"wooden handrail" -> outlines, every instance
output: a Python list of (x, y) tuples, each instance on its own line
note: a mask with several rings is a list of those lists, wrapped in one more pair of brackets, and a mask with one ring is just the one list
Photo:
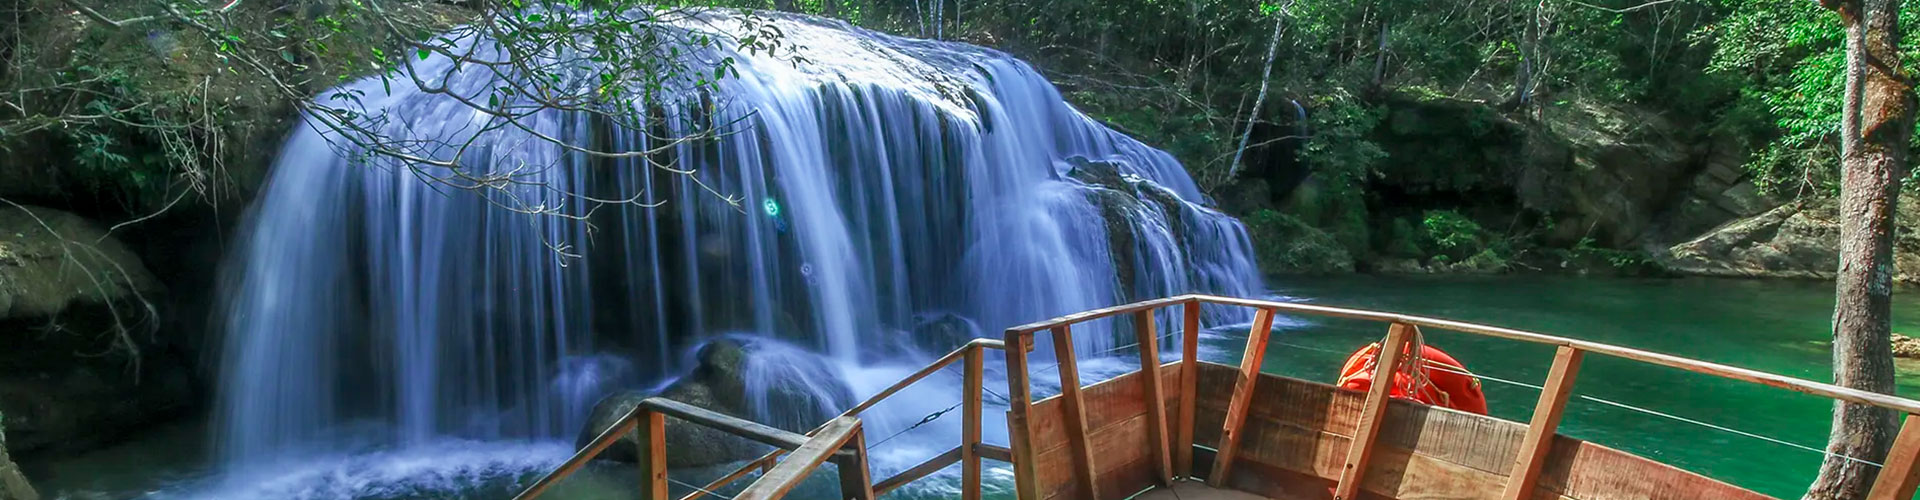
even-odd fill
[(515, 500), (529, 500), (537, 497), (555, 484), (561, 479), (568, 476), (609, 447), (622, 436), (636, 429), (639, 415), (647, 410), (637, 404), (633, 409), (596, 437), (588, 446), (584, 447), (553, 471), (543, 477), (514, 497)]
[(1010, 329), (1007, 332), (1032, 332), (1114, 315), (1193, 301), (1274, 310), (1287, 313), (1406, 324), (1547, 345), (1571, 347), (1580, 350), (1698, 373), (1773, 387), (1838, 400), (1896, 410), (1909, 414), (1920, 414), (1920, 401), (1748, 369), (1644, 350), (1507, 328), (1414, 315), (1317, 305), (1199, 294), (1187, 294), (1067, 315)]
[(924, 462), (877, 483), (873, 486), (874, 494), (883, 495), (899, 487), (924, 477), (960, 461), (965, 447), (955, 447)]
[(1332, 500), (1353, 500), (1357, 498), (1364, 475), (1370, 463), (1375, 442), (1387, 415), (1391, 392), (1402, 358), (1408, 355), (1409, 343), (1418, 338), (1420, 334), (1417, 326), (1396, 322), (1390, 326), (1386, 341), (1382, 345), (1375, 369), (1375, 379), (1382, 382), (1371, 384), (1358, 419)]
[(789, 450), (796, 449), (811, 441), (808, 437), (795, 433), (709, 410), (678, 401), (661, 397), (653, 397), (641, 401), (640, 406), (693, 423), (751, 440)]
[[(1907, 498), (1920, 486), (1920, 422), (1920, 401), (1667, 354), (1521, 330), (1414, 315), (1315, 305), (1199, 294), (1186, 294), (1076, 313), (1006, 329), (1005, 344), (1021, 346), (1008, 354), (1010, 457), (1014, 465), (1017, 492), (1022, 499), (1037, 495), (1037, 473), (1032, 467), (1031, 431), (1027, 415), (1032, 404), (1026, 373), (1026, 351), (1030, 349), (1035, 331), (1056, 331), (1056, 344), (1070, 341), (1064, 333), (1077, 323), (1124, 314), (1147, 312), (1177, 304), (1185, 306), (1187, 327), (1181, 365), (1181, 398), (1179, 424), (1174, 437), (1176, 475), (1187, 475), (1191, 469), (1192, 401), (1197, 352), (1193, 351), (1201, 303), (1257, 308), (1263, 313), (1276, 312), (1383, 322), (1412, 329), (1423, 327), (1556, 346), (1576, 365), (1580, 355), (1589, 352), (1859, 404), (1895, 410), (1909, 415), (1909, 422), (1876, 483), (1875, 498)], [(1371, 444), (1356, 440), (1337, 489), (1343, 498), (1355, 494)], [(1535, 408), (1547, 414), (1537, 414), (1533, 426), (1539, 429), (1531, 448), (1544, 447), (1550, 439), (1558, 408)], [(1539, 458), (1516, 457), (1516, 468), (1524, 476), (1537, 474)], [(1231, 452), (1223, 458), (1217, 453), (1212, 483), (1224, 478), (1220, 467), (1232, 463)], [(1542, 404), (1565, 405), (1548, 399), (1564, 398), (1566, 394), (1543, 394)], [(1525, 480), (1509, 489), (1525, 492)], [(1566, 374), (1564, 383), (1570, 386), (1571, 374)], [(1232, 435), (1230, 423), (1223, 438)], [(1244, 404), (1236, 398), (1230, 404)]]
[(828, 423), (821, 431), (798, 448), (740, 494), (735, 496), (735, 500), (771, 500), (780, 498), (797, 485), (810, 473), (836, 453), (861, 430), (860, 419), (853, 417), (838, 417)]
[(1557, 349), (1555, 358), (1534, 409), (1534, 413), (1519, 449), (1500, 498), (1504, 500), (1524, 500), (1533, 498), (1540, 473), (1544, 468), (1546, 459), (1552, 448), (1553, 439), (1572, 393), (1572, 388), (1583, 359), (1583, 351), (1563, 346)]
[(1185, 295), (1149, 300), (1070, 314), (1052, 319), (1028, 324), (1007, 329), (1008, 334), (1026, 334), (1091, 320), (1189, 302), (1199, 297), (1198, 295)]
[(769, 470), (772, 465), (776, 463), (779, 456), (783, 454), (788, 450), (781, 449), (769, 453), (758, 459), (745, 463), (734, 471), (710, 482), (704, 487), (696, 489), (684, 496), (679, 500), (696, 500), (708, 494), (708, 492), (720, 489), (759, 469), (763, 472)]
[[(782, 454), (814, 442), (829, 428), (850, 418), (857, 423), (859, 414), (907, 387), (960, 360), (967, 360), (968, 399), (970, 412), (977, 413), (980, 407), (981, 351), (985, 349), (1005, 349), (1005, 343), (997, 339), (979, 338), (967, 343), (803, 435), (771, 427), (669, 399), (656, 397), (644, 399), (633, 409), (556, 469), (516, 496), (515, 500), (529, 500), (540, 495), (560, 480), (570, 475), (636, 427), (641, 416), (650, 413), (672, 416), (686, 421), (773, 446), (777, 449), (748, 462), (736, 470), (685, 496), (680, 500), (696, 500), (706, 495), (706, 491), (718, 489), (772, 463)], [(992, 455), (993, 448), (982, 449), (979, 440), (978, 415), (968, 415), (970, 426), (962, 444), (951, 452), (957, 462), (962, 455), (972, 455), (971, 464), (977, 471), (979, 458), (1009, 458), (1006, 454)], [(864, 467), (864, 451), (842, 447), (830, 452), (836, 461)], [(770, 477), (779, 466), (775, 464), (774, 469), (766, 469), (759, 483)], [(883, 492), (905, 483), (886, 484)], [(864, 483), (867, 479), (862, 478), (854, 482)]]
[(842, 413), (841, 416), (855, 416), (901, 390), (961, 359), (969, 352), (975, 349), (986, 348), (1005, 349), (1005, 343), (1000, 340), (984, 338), (977, 338), (945, 355), (934, 362), (897, 382), (857, 405)]

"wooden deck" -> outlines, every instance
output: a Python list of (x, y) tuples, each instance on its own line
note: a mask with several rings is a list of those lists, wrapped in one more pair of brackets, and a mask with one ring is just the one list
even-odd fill
[(1193, 481), (1181, 481), (1175, 483), (1170, 487), (1157, 487), (1135, 498), (1135, 500), (1265, 500), (1264, 497), (1241, 491), (1211, 488), (1201, 482)]
[[(1870, 500), (1906, 500), (1920, 487), (1920, 401), (1633, 349), (1482, 325), (1372, 311), (1189, 294), (1084, 312), (1006, 330), (1002, 340), (976, 339), (804, 436), (650, 397), (561, 466), (516, 497), (529, 500), (630, 433), (642, 451), (642, 498), (668, 500), (661, 419), (671, 416), (781, 448), (708, 485), (707, 491), (764, 470), (739, 500), (775, 500), (827, 460), (839, 463), (842, 499), (868, 500), (956, 463), (963, 463), (962, 500), (981, 499), (981, 460), (998, 460), (1013, 465), (1017, 499), (1029, 500), (1179, 500), (1767, 500), (1772, 498), (1659, 462), (1556, 433), (1584, 355), (1600, 354), (1908, 413), (1893, 451), (1874, 483)], [(1421, 326), (1555, 346), (1556, 356), (1531, 420), (1517, 422), (1392, 399), (1383, 383), (1363, 392), (1261, 372), (1270, 322), (1278, 312), (1388, 322), (1379, 371), (1394, 371), (1404, 348), (1417, 345)], [(958, 446), (876, 484), (868, 474), (860, 412), (926, 376), (965, 360), (963, 432)], [(1072, 326), (1090, 319), (1130, 315), (1142, 369), (1083, 387), (1079, 379)], [(1197, 352), (1202, 304), (1251, 307), (1257, 311), (1238, 365), (1203, 362)], [(1006, 352), (1008, 449), (981, 442), (983, 350)], [(1042, 332), (1051, 338), (1063, 390), (1036, 402), (1029, 383), (1029, 356)], [(1155, 309), (1183, 307), (1180, 360), (1162, 364)], [(678, 500), (699, 500), (705, 492), (698, 489)]]

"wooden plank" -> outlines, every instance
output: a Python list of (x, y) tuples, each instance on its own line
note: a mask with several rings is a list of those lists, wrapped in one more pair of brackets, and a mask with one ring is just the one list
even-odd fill
[(771, 500), (781, 498), (859, 433), (861, 426), (859, 419), (852, 417), (838, 417), (830, 422), (804, 444), (793, 451), (786, 460), (782, 460), (779, 464), (736, 496), (734, 500)]
[(1029, 381), (1028, 353), (1032, 350), (1032, 333), (1009, 328), (1004, 334), (1004, 341), (1007, 346), (1006, 355), (1009, 408), (1007, 414), (1010, 448), (1009, 452), (1015, 475), (1016, 497), (1021, 500), (1039, 500), (1036, 458), (1032, 445), (1034, 435), (1030, 423), (1030, 414), (1032, 410), (1031, 387)]
[(1420, 316), (1317, 305), (1194, 294), (1177, 298), (1190, 298), (1209, 303), (1272, 309), (1298, 314), (1400, 323), (1541, 344), (1572, 347), (1584, 351), (1612, 356), (1699, 373), (1845, 401), (1897, 410), (1909, 414), (1920, 413), (1920, 400), (1906, 398), (1854, 389), (1764, 372), (1625, 347), (1506, 328)]
[[(1139, 380), (1145, 375), (1136, 371), (1083, 387), (1080, 391), (1083, 408), (1098, 410), (1087, 413), (1086, 428), (1090, 431), (1146, 414), (1149, 408), (1143, 397), (1143, 387)], [(1068, 444), (1064, 394), (1053, 396), (1035, 403), (1031, 414), (1034, 436), (1034, 448), (1037, 453), (1043, 453)]]
[(1175, 440), (1172, 446), (1175, 456), (1173, 460), (1176, 476), (1192, 478), (1195, 422), (1195, 410), (1199, 363), (1197, 351), (1200, 329), (1201, 303), (1196, 300), (1185, 303), (1183, 318), (1182, 357), (1179, 370), (1179, 403), (1178, 420), (1175, 429)]
[(844, 445), (842, 449), (853, 452), (851, 457), (842, 456), (834, 459), (837, 464), (842, 500), (874, 500), (877, 494), (874, 489), (870, 470), (866, 444), (863, 431), (856, 429)]
[(1048, 330), (1096, 319), (1130, 313), (1137, 311), (1158, 308), (1195, 300), (1195, 295), (1182, 295), (1113, 306), (1105, 308), (1075, 313), (1051, 319), (1010, 328), (1008, 332), (1032, 333), (1044, 330)]
[(1563, 345), (1558, 350), (1538, 401), (1526, 434), (1507, 479), (1501, 496), (1502, 500), (1525, 500), (1532, 497), (1556, 432), (1572, 390), (1583, 356), (1582, 351)]
[(1353, 500), (1360, 487), (1367, 466), (1373, 452), (1374, 442), (1386, 413), (1394, 373), (1408, 346), (1408, 340), (1418, 335), (1418, 327), (1404, 323), (1396, 323), (1391, 326), (1386, 340), (1383, 344), (1375, 372), (1376, 381), (1370, 388), (1365, 405), (1359, 417), (1356, 430), (1335, 491), (1334, 500)]
[(1542, 472), (1535, 500), (1553, 493), (1580, 500), (1768, 500), (1773, 498), (1646, 458), (1592, 443), (1556, 435), (1553, 450), (1546, 461), (1546, 469)]
[(994, 460), (1012, 464), (1012, 453), (1010, 449), (985, 443), (980, 443), (973, 446), (981, 458), (990, 460)]
[(757, 470), (764, 474), (777, 462), (777, 458), (787, 450), (776, 450), (766, 455), (744, 464), (732, 472), (710, 482), (704, 487), (695, 489), (679, 499), (682, 500), (696, 500), (705, 496), (712, 491), (717, 491), (751, 473)]
[[(1099, 458), (1092, 473), (1104, 498), (1117, 498), (1154, 484), (1150, 450), (1147, 446), (1146, 432), (1147, 416), (1141, 413), (1128, 420), (1116, 422), (1105, 427), (1089, 431), (1088, 444)], [(1064, 498), (1079, 498), (1084, 496), (1085, 486), (1071, 447), (1063, 446), (1039, 454), (1037, 461), (1042, 486), (1041, 499)], [(1106, 487), (1108, 477), (1132, 477), (1145, 478), (1147, 482), (1125, 485), (1135, 489), (1113, 490)]]
[(1920, 445), (1920, 416), (1908, 415), (1872, 487), (1868, 500), (1911, 500), (1914, 496), (1916, 487), (1920, 487)]
[[(1388, 416), (1375, 442), (1379, 454), (1362, 484), (1361, 499), (1383, 495), (1423, 495), (1395, 497), (1403, 499), (1496, 500), (1527, 430), (1524, 424), (1395, 399), (1388, 403)], [(1365, 394), (1325, 384), (1264, 374), (1245, 424), (1245, 444), (1229, 486), (1279, 499), (1328, 500), (1345, 463)], [(1760, 500), (1768, 497), (1671, 466), (1592, 443), (1556, 436), (1533, 500)], [(1196, 443), (1205, 446), (1217, 443), (1237, 368), (1203, 361), (1199, 366), (1200, 391), (1196, 398)], [(1253, 477), (1282, 469), (1324, 481), (1317, 496), (1289, 496), (1266, 490), (1241, 488), (1251, 483), (1270, 483), (1273, 478)], [(1455, 471), (1449, 475), (1490, 479), (1491, 488), (1482, 489), (1465, 483), (1440, 482), (1425, 486), (1405, 484), (1403, 467), (1423, 471)], [(1195, 449), (1195, 463), (1204, 466), (1210, 454), (1205, 449)], [(1294, 493), (1314, 491), (1311, 486), (1290, 488)]]
[(1876, 478), (1868, 498), (1870, 500), (1904, 500), (1911, 499), (1920, 483), (1920, 454), (1920, 415), (1910, 415), (1906, 417), (1894, 444), (1887, 455), (1885, 462)]
[(973, 353), (982, 348), (997, 348), (1004, 349), (1006, 344), (1002, 341), (982, 338), (974, 340), (963, 346), (945, 355), (934, 362), (897, 382), (857, 405), (844, 412), (839, 416), (855, 416), (901, 390), (961, 359), (968, 353)]
[(642, 401), (639, 406), (680, 419), (754, 441), (790, 450), (799, 448), (809, 441), (809, 437), (791, 432), (662, 397), (652, 397)]
[(1259, 377), (1275, 312), (1271, 309), (1259, 309), (1248, 335), (1248, 339), (1222, 430), (1220, 441), (1212, 470), (1208, 478), (1208, 485), (1218, 487), (1223, 485), (1230, 474), (1241, 437), (1240, 427), (1244, 421), (1255, 393), (1255, 387)]
[(1077, 371), (1077, 360), (1075, 355), (1069, 326), (1062, 325), (1052, 329), (1052, 338), (1058, 366), (1063, 412), (1062, 418), (1079, 479), (1082, 483), (1084, 499), (1095, 500), (1101, 498), (1095, 482), (1092, 450), (1088, 442), (1086, 413)]
[(978, 348), (968, 350), (965, 358), (963, 391), (964, 405), (962, 444), (960, 448), (960, 459), (962, 463), (962, 477), (961, 492), (963, 500), (979, 500), (981, 496), (981, 487), (982, 470), (981, 457), (977, 447), (982, 441), (981, 433), (983, 406), (983, 352)]
[(945, 468), (961, 461), (963, 452), (969, 447), (962, 446), (951, 449), (884, 480), (874, 485), (873, 490), (875, 495), (884, 495), (893, 490)]
[(656, 411), (645, 411), (640, 414), (638, 453), (638, 465), (641, 481), (640, 489), (642, 500), (669, 500), (667, 474), (667, 459), (664, 426), (666, 416)]
[(623, 436), (637, 428), (641, 413), (645, 411), (643, 407), (637, 405), (612, 426), (604, 430), (587, 446), (578, 451), (560, 466), (515, 496), (513, 500), (530, 500), (536, 498), (561, 480), (569, 476), (616, 442)]
[(1134, 321), (1142, 371), (1150, 375), (1142, 377), (1143, 396), (1148, 412), (1148, 445), (1151, 449), (1157, 478), (1162, 485), (1171, 486), (1173, 481), (1168, 441), (1163, 382), (1158, 370), (1160, 366), (1159, 341), (1152, 309), (1135, 312)]

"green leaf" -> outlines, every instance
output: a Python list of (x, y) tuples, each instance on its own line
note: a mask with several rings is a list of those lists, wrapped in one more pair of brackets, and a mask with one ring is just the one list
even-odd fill
[(417, 57), (421, 60), (427, 60), (432, 52), (428, 49), (424, 47), (417, 49)]

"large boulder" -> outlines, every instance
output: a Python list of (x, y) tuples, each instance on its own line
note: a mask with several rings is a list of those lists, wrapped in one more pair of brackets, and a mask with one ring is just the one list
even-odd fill
[[(834, 408), (844, 407), (852, 395), (842, 386), (822, 397), (819, 392), (799, 389), (801, 385), (820, 385), (822, 367), (816, 358), (800, 358), (782, 353), (764, 355), (759, 346), (730, 339), (714, 340), (700, 349), (695, 370), (654, 395), (643, 391), (625, 391), (608, 396), (595, 405), (575, 444), (582, 449), (645, 399), (657, 396), (801, 434), (833, 417)], [(670, 467), (697, 467), (754, 459), (772, 448), (714, 429), (668, 417), (666, 424), (668, 463)], [(599, 456), (603, 459), (625, 462), (637, 461), (637, 434), (629, 433)], [(794, 376), (768, 375), (769, 370), (798, 370), (807, 374)]]
[[(1838, 263), (1839, 214), (1831, 200), (1800, 205), (1784, 205), (1758, 215), (1730, 222), (1693, 239), (1670, 247), (1660, 256), (1663, 264), (1672, 271), (1685, 274), (1739, 277), (1833, 279)], [(1920, 222), (1920, 210), (1908, 204), (1901, 206), (1895, 241), (1895, 281), (1905, 283), (1920, 283), (1920, 235), (1915, 234), (1915, 225)]]
[(153, 305), (160, 288), (137, 257), (98, 226), (74, 214), (44, 208), (7, 206), (0, 208), (0, 346), (0, 414), (5, 417), (9, 447), (21, 453), (53, 448), (78, 449), (105, 442), (183, 412), (194, 400), (189, 369), (175, 347), (157, 334), (158, 312)]
[(1369, 182), (1381, 211), (1375, 219), (1406, 216), (1410, 211), (1445, 207), (1541, 227), (1540, 242), (1565, 249), (1585, 241), (1606, 248), (1631, 248), (1650, 240), (1672, 242), (1738, 217), (1753, 215), (1772, 206), (1746, 179), (1740, 166), (1749, 153), (1741, 141), (1708, 137), (1687, 117), (1670, 117), (1646, 109), (1574, 99), (1547, 105), (1527, 115), (1510, 113), (1481, 102), (1394, 93), (1383, 101), (1387, 116), (1373, 137), (1389, 155)]

